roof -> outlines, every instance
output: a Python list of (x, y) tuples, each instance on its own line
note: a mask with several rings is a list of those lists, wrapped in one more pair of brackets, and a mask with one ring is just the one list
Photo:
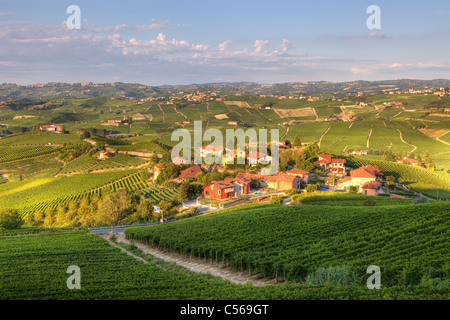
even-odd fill
[(200, 166), (198, 165), (194, 165), (196, 166), (193, 166), (181, 171), (179, 176), (177, 177), (179, 178), (186, 179), (190, 178), (195, 179), (197, 175), (198, 174), (202, 172), (203, 172)]
[(351, 177), (368, 178), (376, 178), (376, 177), (375, 173), (362, 167), (355, 170), (352, 170), (350, 173)]
[(403, 163), (415, 164), (419, 164), (420, 162), (414, 159), (408, 158), (403, 158), (405, 159), (398, 160), (398, 162)]
[(222, 146), (218, 146), (208, 145), (206, 146), (202, 146), (202, 149), (209, 151), (220, 151), (224, 149), (224, 147)]
[(310, 174), (308, 173), (310, 172), (299, 169), (293, 169), (291, 170), (286, 172), (286, 174), (291, 175), (305, 175)]
[(362, 168), (366, 169), (375, 173), (381, 173), (380, 169), (378, 167), (368, 164), (370, 165), (366, 165), (362, 167)]
[(334, 163), (346, 163), (346, 159), (332, 159), (331, 162)]
[(239, 178), (243, 177), (250, 180), (258, 180), (266, 182), (287, 181), (291, 181), (291, 182), (298, 178), (298, 176), (296, 175), (290, 175), (284, 172), (278, 172), (274, 175), (262, 175), (258, 174), (242, 173), (238, 173), (237, 177), (235, 178)]
[(332, 156), (328, 154), (319, 154), (318, 157), (319, 157), (319, 161), (321, 161), (325, 160), (327, 162), (325, 163), (330, 163), (332, 160)]
[(345, 177), (337, 181), (338, 184), (343, 183), (349, 181), (353, 180), (352, 179), (352, 177), (348, 176)]
[(381, 185), (381, 183), (376, 181), (368, 181), (370, 182), (366, 182), (362, 187), (362, 189), (370, 189), (377, 190)]
[(259, 152), (253, 152), (248, 155), (247, 156), (247, 157), (255, 159), (259, 159), (264, 157), (268, 155), (267, 154)]

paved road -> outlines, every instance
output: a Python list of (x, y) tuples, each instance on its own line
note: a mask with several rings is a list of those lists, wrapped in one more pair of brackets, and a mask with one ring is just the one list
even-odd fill
[(96, 234), (107, 234), (111, 232), (114, 234), (123, 234), (125, 229), (126, 228), (112, 228), (110, 229), (103, 229), (91, 230), (91, 233)]

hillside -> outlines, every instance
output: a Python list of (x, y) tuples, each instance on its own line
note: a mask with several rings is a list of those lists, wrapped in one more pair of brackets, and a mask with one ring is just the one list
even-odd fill
[[(42, 299), (63, 300), (70, 299), (79, 300), (83, 299), (102, 300), (160, 300), (164, 299), (209, 300), (228, 300), (251, 299), (255, 300), (296, 299), (304, 300), (331, 299), (447, 299), (445, 291), (425, 285), (419, 288), (414, 287), (402, 288), (398, 287), (381, 290), (368, 290), (364, 287), (310, 285), (288, 284), (256, 287), (249, 285), (232, 284), (211, 276), (192, 273), (174, 265), (140, 253), (131, 247), (134, 256), (128, 255), (117, 248), (112, 246), (105, 240), (82, 229), (27, 228), (17, 231), (0, 231), (0, 282), (0, 299), (38, 300)], [(70, 275), (65, 272), (70, 265), (80, 266), (81, 276), (81, 290), (68, 290), (66, 283)]]
[[(401, 285), (405, 280), (408, 285), (418, 284), (430, 272), (435, 272), (433, 276), (448, 279), (450, 263), (448, 252), (450, 248), (447, 240), (450, 234), (449, 222), (450, 204), (446, 202), (420, 205), (396, 206), (365, 207), (313, 206), (293, 206), (289, 207), (272, 205), (238, 210), (186, 220), (166, 225), (130, 228), (125, 230), (125, 235), (129, 238), (142, 240), (165, 249), (207, 259), (217, 259), (228, 264), (233, 270), (252, 270), (262, 276), (270, 278), (276, 277), (303, 282), (313, 281), (314, 275), (324, 269), (330, 268), (341, 273), (347, 283), (363, 285), (367, 266), (375, 264), (385, 271), (382, 276), (383, 286)], [(401, 279), (404, 267), (405, 278)]]

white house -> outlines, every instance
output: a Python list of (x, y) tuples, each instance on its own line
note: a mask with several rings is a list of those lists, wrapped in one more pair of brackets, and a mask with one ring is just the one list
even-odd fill
[(267, 165), (271, 163), (271, 156), (268, 155), (264, 153), (258, 152), (253, 152), (247, 155), (247, 160), (249, 165), (256, 165), (260, 164)]

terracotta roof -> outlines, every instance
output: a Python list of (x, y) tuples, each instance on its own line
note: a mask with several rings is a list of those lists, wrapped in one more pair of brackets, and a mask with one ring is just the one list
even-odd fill
[(375, 173), (366, 169), (361, 167), (355, 170), (352, 170), (350, 173), (351, 177), (368, 178), (376, 178), (376, 177)]
[(286, 172), (286, 174), (291, 175), (305, 175), (310, 174), (308, 173), (310, 172), (299, 169), (293, 169), (291, 170)]
[(331, 162), (334, 163), (346, 163), (346, 159), (332, 159)]
[(352, 177), (348, 176), (345, 177), (337, 181), (338, 184), (343, 183), (347, 181), (353, 180), (352, 179)]
[(209, 151), (220, 151), (224, 149), (224, 147), (222, 146), (218, 146), (206, 145), (208, 146), (203, 146), (202, 149)]
[(366, 169), (375, 173), (381, 173), (380, 169), (378, 167), (371, 165), (366, 165), (362, 167), (362, 168)]
[(366, 182), (362, 187), (362, 189), (370, 189), (377, 190), (381, 185), (381, 183), (376, 181), (368, 181), (370, 182)]
[(246, 156), (253, 159), (257, 159), (257, 160), (264, 157), (265, 156), (267, 156), (267, 154), (259, 152), (253, 152)]
[(320, 154), (318, 155), (319, 159), (319, 163), (321, 161), (326, 161), (326, 163), (330, 163), (332, 160), (332, 156), (328, 154)]
[(186, 179), (191, 178), (195, 179), (197, 175), (198, 174), (202, 172), (202, 170), (200, 166), (198, 165), (194, 165), (196, 166), (193, 166), (181, 171), (179, 176), (177, 177), (180, 178)]

